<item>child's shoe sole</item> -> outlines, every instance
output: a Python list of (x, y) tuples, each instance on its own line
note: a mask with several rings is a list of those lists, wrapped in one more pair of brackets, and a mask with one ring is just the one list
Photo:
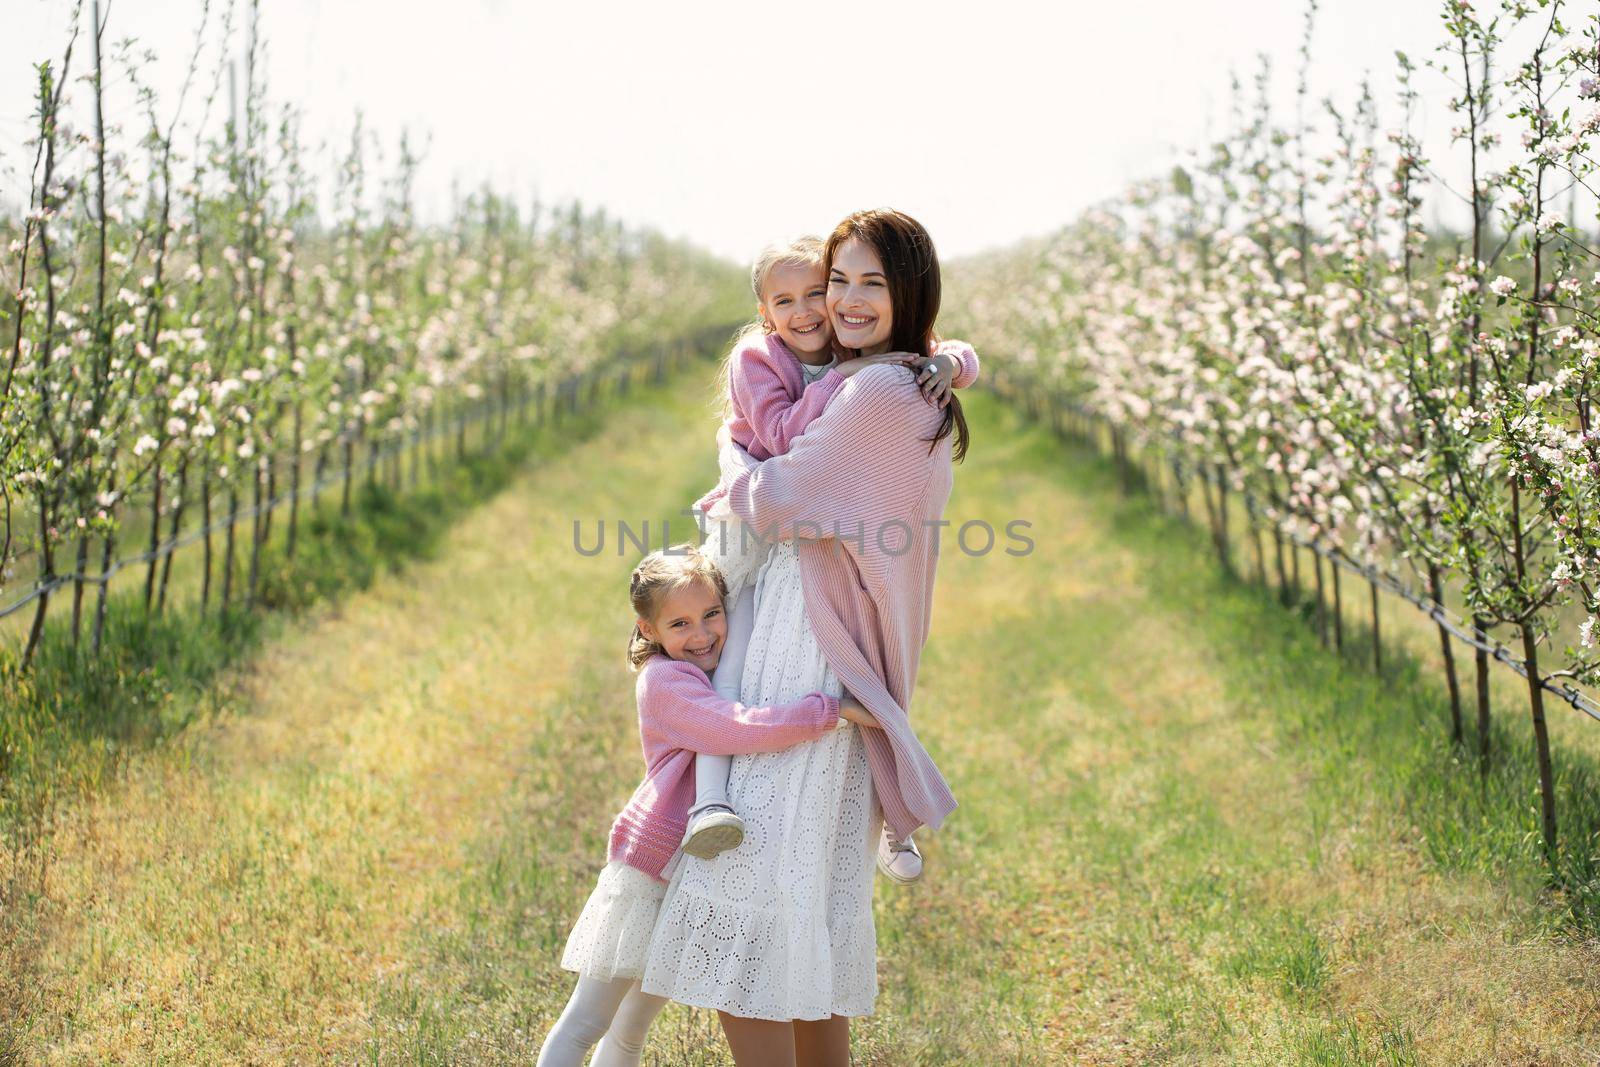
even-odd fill
[(737, 815), (724, 812), (707, 816), (683, 844), (683, 850), (686, 854), (707, 860), (724, 851), (737, 847), (742, 841), (744, 836), (743, 821)]

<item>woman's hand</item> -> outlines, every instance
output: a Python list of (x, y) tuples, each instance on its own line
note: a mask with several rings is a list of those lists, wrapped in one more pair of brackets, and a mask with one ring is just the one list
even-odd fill
[(839, 717), (863, 727), (874, 728), (881, 728), (877, 719), (851, 695), (847, 693), (840, 698)]

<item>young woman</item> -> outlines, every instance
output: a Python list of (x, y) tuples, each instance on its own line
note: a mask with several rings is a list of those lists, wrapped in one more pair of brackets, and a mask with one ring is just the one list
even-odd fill
[[(757, 462), (784, 453), (824, 411), (848, 378), (880, 362), (912, 365), (929, 403), (947, 403), (950, 390), (970, 385), (978, 375), (978, 357), (970, 346), (958, 341), (941, 341), (931, 362), (906, 351), (839, 361), (826, 307), (827, 281), (822, 240), (809, 235), (768, 246), (758, 258), (750, 274), (759, 319), (739, 334), (719, 376), (724, 426), (735, 444)], [(693, 506), (703, 513), (704, 550), (717, 563), (728, 585), (727, 642), (712, 680), (718, 692), (730, 701), (738, 701), (742, 687), (745, 654), (754, 620), (754, 578), (771, 551), (766, 539), (748, 538), (726, 504), (726, 482), (744, 468), (737, 466)], [(704, 859), (742, 840), (743, 820), (729, 802), (726, 788), (731, 762), (727, 755), (703, 753), (696, 756), (696, 798), (683, 851)], [(879, 869), (901, 885), (921, 877), (922, 858), (913, 842), (885, 835), (878, 852)]]
[[(745, 703), (779, 702), (816, 691), (837, 697), (848, 688), (881, 727), (861, 730), (850, 724), (777, 753), (734, 757), (728, 784), (729, 799), (746, 821), (741, 844), (706, 859), (684, 855), (664, 894), (645, 965), (642, 991), (718, 1011), (735, 1058), (740, 1065), (848, 1064), (850, 1017), (871, 1013), (877, 992), (875, 932), (871, 907), (875, 847), (884, 819), (901, 840), (921, 825), (938, 826), (956, 802), (907, 720), (920, 652), (928, 634), (940, 523), (952, 482), (952, 459), (966, 452), (967, 432), (958, 399), (939, 409), (926, 403), (909, 368), (884, 364), (855, 375), (785, 455), (750, 461), (727, 488), (732, 511), (753, 529), (780, 538), (756, 579), (755, 623), (740, 694)], [(833, 329), (854, 358), (901, 350), (931, 356), (940, 297), (939, 268), (932, 242), (919, 223), (897, 211), (867, 211), (846, 218), (828, 238), (826, 307)]]

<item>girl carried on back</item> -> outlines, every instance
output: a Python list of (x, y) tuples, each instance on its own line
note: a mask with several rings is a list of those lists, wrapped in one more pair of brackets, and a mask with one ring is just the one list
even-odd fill
[[(820, 416), (848, 378), (869, 366), (886, 363), (911, 366), (929, 403), (947, 404), (951, 389), (967, 387), (976, 379), (980, 362), (971, 346), (959, 341), (940, 341), (931, 359), (907, 351), (841, 360), (825, 306), (826, 287), (821, 239), (809, 235), (765, 249), (751, 271), (759, 321), (743, 330), (724, 365), (719, 385), (723, 402), (724, 433), (758, 461), (789, 452), (792, 441)], [(754, 618), (755, 578), (772, 547), (732, 515), (726, 501), (726, 487), (743, 468), (731, 467), (725, 450), (718, 450), (722, 473), (717, 486), (693, 505), (706, 539), (701, 549), (716, 561), (726, 580), (729, 605), (727, 646), (711, 681), (726, 700), (737, 701)], [(695, 759), (695, 798), (683, 851), (703, 859), (738, 845), (743, 840), (743, 822), (727, 801), (729, 756), (701, 752)], [(922, 876), (922, 856), (910, 838), (896, 840), (886, 826), (878, 851), (878, 868), (897, 883), (910, 883)]]

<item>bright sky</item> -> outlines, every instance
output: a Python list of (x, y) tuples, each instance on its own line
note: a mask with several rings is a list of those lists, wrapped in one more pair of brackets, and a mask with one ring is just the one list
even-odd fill
[[(359, 105), (375, 128), (393, 135), (404, 125), (433, 137), (419, 187), (426, 216), (444, 212), (452, 176), (555, 199), (573, 197), (744, 262), (770, 239), (805, 231), (823, 232), (853, 208), (890, 205), (919, 217), (949, 257), (1051, 230), (1136, 177), (1169, 167), (1176, 147), (1198, 144), (1227, 108), (1229, 66), (1249, 77), (1258, 51), (1273, 54), (1278, 72), (1276, 94), (1287, 112), (1303, 11), (1296, 0), (1030, 2), (664, 3), (356, 0), (271, 0), (263, 5), (271, 93), (304, 102), (311, 132), (341, 139)], [(1380, 100), (1391, 101), (1394, 49), (1424, 58), (1442, 38), (1434, 0), (1324, 0), (1313, 64), (1313, 90), (1350, 92), (1367, 69), (1379, 77)], [(60, 54), (70, 0), (0, 0), (0, 199), (15, 204), (34, 62)], [(133, 34), (165, 57), (157, 83), (175, 90), (198, 16), (199, 0), (111, 0), (111, 37)], [(1428, 99), (1436, 128), (1447, 127), (1441, 88)]]

